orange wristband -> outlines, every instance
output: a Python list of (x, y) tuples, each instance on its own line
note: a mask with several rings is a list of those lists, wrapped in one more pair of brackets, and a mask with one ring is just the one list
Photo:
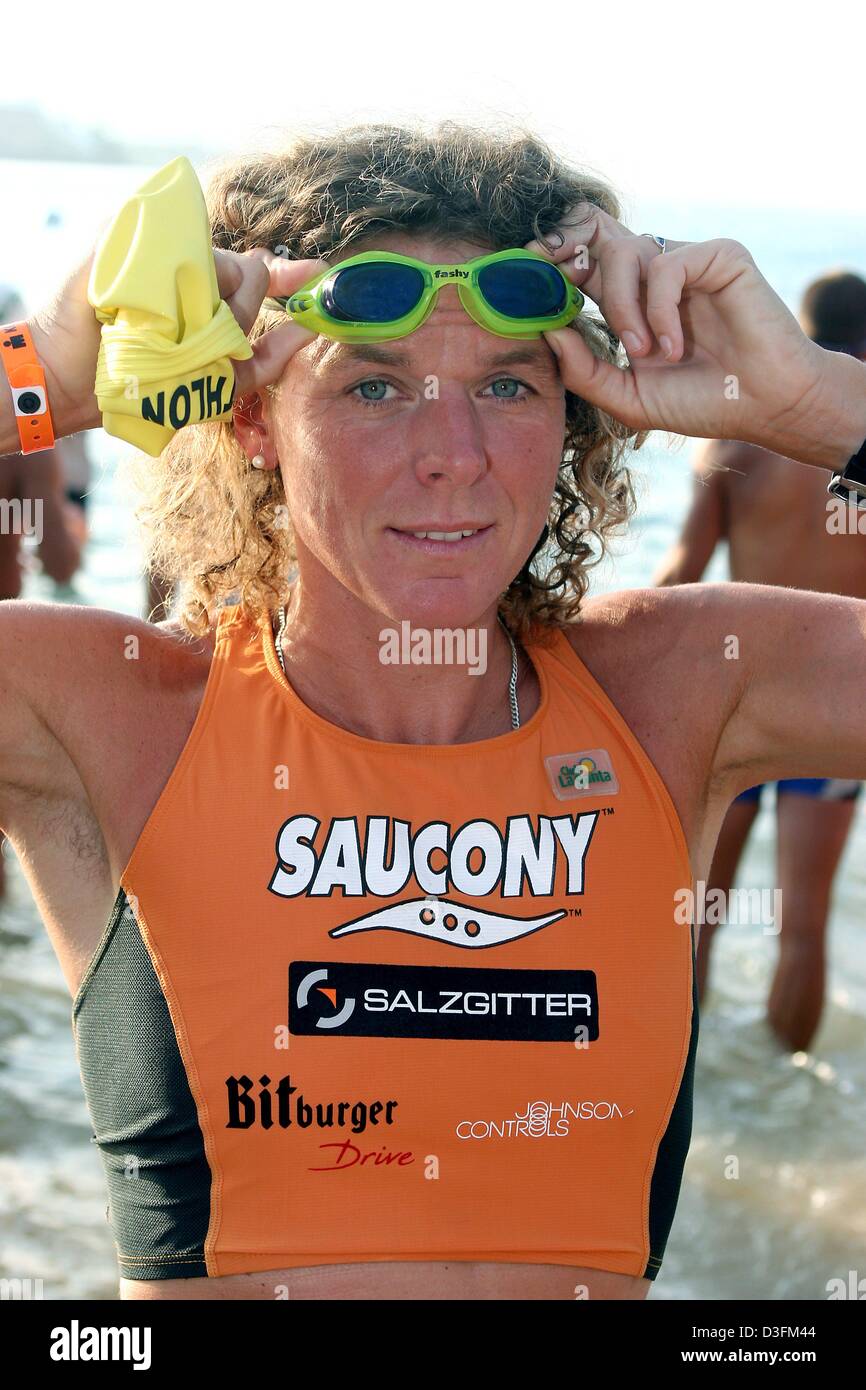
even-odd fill
[(14, 322), (0, 326), (0, 354), (12, 392), (17, 425), (23, 454), (53, 448), (55, 441), (54, 430), (48, 403), (45, 377), (26, 322)]

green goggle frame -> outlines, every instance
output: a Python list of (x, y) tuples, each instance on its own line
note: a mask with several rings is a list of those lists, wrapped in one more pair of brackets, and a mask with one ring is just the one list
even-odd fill
[[(291, 320), (316, 333), (341, 342), (377, 342), (403, 337), (417, 330), (433, 312), (440, 288), (454, 283), (464, 309), (480, 327), (503, 338), (538, 339), (544, 331), (565, 327), (583, 308), (585, 297), (556, 264), (524, 249), (506, 249), (459, 264), (433, 264), (387, 251), (366, 251), (330, 267), (286, 299), (269, 301), (284, 309)], [(348, 277), (341, 295), (340, 276), (354, 267), (378, 265), (383, 267), (382, 272)], [(544, 272), (524, 270), (512, 263), (528, 261), (544, 267)], [(389, 274), (385, 267), (404, 267)], [(391, 305), (397, 316), (387, 317)]]

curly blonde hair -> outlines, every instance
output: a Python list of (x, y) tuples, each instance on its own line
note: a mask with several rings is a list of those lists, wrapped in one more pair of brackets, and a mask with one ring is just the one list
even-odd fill
[[(402, 124), (359, 124), (327, 133), (304, 131), (277, 151), (230, 159), (215, 168), (205, 190), (214, 246), (239, 253), (256, 247), (283, 248), (291, 258), (335, 258), (369, 237), (395, 231), (459, 238), (495, 250), (521, 246), (553, 229), (575, 203), (587, 201), (619, 219), (619, 200), (607, 183), (562, 161), (542, 140), (524, 128), (482, 129), (447, 120), (430, 129)], [(138, 480), (145, 497), (136, 514), (146, 528), (149, 566), (175, 587), (179, 622), (191, 635), (204, 635), (221, 603), (238, 600), (256, 622), (287, 601), (296, 554), (281, 472), (252, 470), (228, 420), (191, 426), (180, 432), (157, 460), (141, 460)], [(544, 640), (545, 632), (574, 622), (588, 587), (588, 570), (605, 555), (609, 536), (629, 520), (636, 504), (631, 476), (623, 461), (630, 443), (637, 449), (648, 438), (568, 391), (562, 457), (548, 516), (549, 540), (499, 596), (499, 612), (514, 635), (523, 641)], [(599, 357), (613, 364), (618, 360), (619, 340), (601, 318), (583, 313), (572, 324)], [(284, 319), (266, 301), (249, 336), (252, 342)]]

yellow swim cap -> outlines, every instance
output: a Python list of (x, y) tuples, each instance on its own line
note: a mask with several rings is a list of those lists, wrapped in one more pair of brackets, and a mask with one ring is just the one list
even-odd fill
[(87, 296), (103, 326), (94, 387), (105, 430), (156, 457), (183, 425), (228, 416), (234, 397), (234, 371), (229, 357), (244, 361), (253, 355), (251, 345), (227, 304), (220, 299), (204, 195), (188, 158), (180, 156), (161, 168), (126, 202), (100, 239), (91, 270)]

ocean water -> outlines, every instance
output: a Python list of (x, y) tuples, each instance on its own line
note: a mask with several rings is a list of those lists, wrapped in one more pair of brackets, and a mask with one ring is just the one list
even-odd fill
[[(812, 1052), (791, 1057), (775, 1043), (763, 1020), (777, 942), (757, 925), (726, 927), (717, 936), (712, 987), (703, 1010), (696, 1076), (693, 1140), (664, 1265), (651, 1297), (665, 1299), (825, 1299), (829, 1279), (866, 1276), (866, 874), (866, 828), (861, 804), (836, 884), (830, 933), (831, 955), (826, 1013)], [(107, 1197), (78, 1075), (71, 1032), (69, 995), (18, 866), (9, 856), (10, 892), (0, 911), (0, 1277), (42, 1279), (45, 1298), (115, 1298), (116, 1265), (105, 1217)], [(14, 193), (19, 220), (0, 223), (0, 281), (15, 282), (32, 308), (52, 289), (71, 257), (83, 256), (100, 226), (149, 171), (125, 166), (34, 165), (0, 161), (0, 187)], [(776, 290), (793, 309), (807, 280), (833, 266), (866, 273), (866, 219), (836, 216), (824, 207), (791, 214), (720, 201), (716, 209), (667, 200), (625, 209), (629, 226), (690, 240), (729, 235), (745, 243)], [(90, 438), (95, 467), (90, 510), (92, 536), (84, 567), (64, 599), (131, 612), (141, 611), (141, 564), (128, 495), (117, 474), (120, 443), (98, 432)], [(647, 584), (679, 525), (688, 499), (691, 440), (671, 449), (655, 435), (634, 459), (641, 505), (629, 534), (594, 575), (595, 592)], [(774, 812), (766, 804), (757, 820), (738, 880), (740, 886), (772, 889), (774, 882)], [(33, 570), (26, 578), (26, 595), (55, 598), (54, 587)], [(725, 556), (718, 553), (706, 577), (724, 578)]]

